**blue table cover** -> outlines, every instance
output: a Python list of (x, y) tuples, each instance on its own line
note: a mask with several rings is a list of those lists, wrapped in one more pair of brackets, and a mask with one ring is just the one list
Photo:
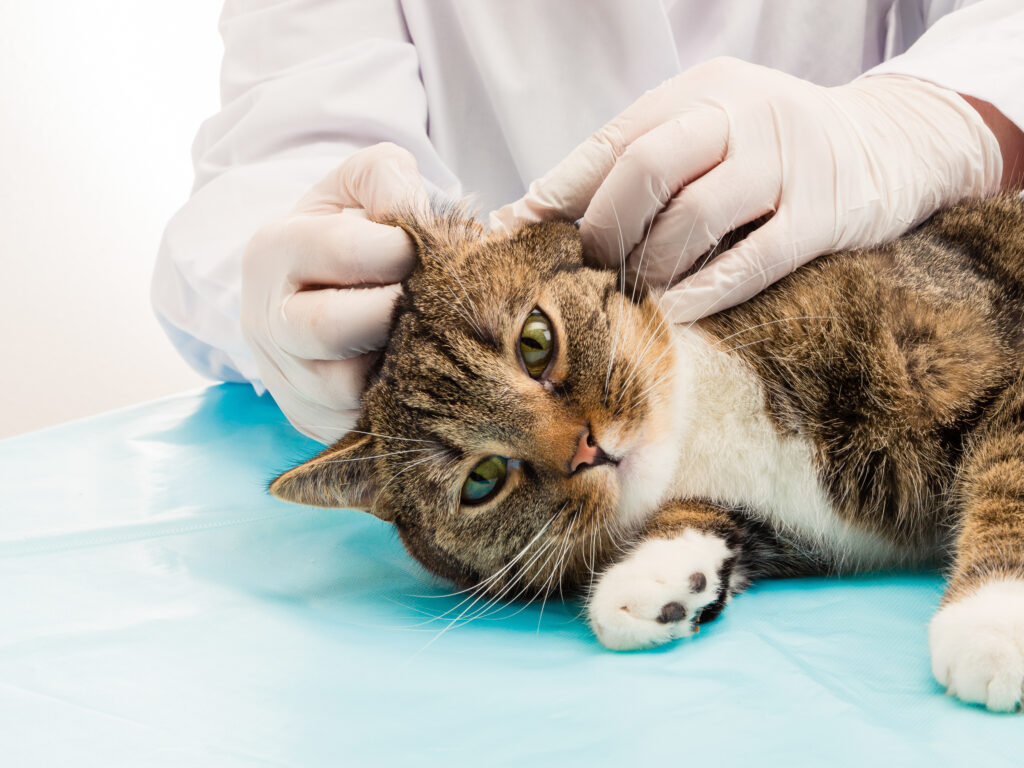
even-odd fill
[(516, 607), (441, 631), (467, 606), (408, 558), (390, 527), (365, 514), (290, 506), (267, 497), (263, 489), (273, 474), (314, 453), (318, 446), (293, 432), (272, 402), (243, 386), (225, 384), (0, 442), (0, 766), (204, 766), (543, 765), (868, 766), (1024, 766), (1024, 717), (992, 714), (945, 697), (930, 677), (925, 628), (942, 592), (937, 574), (893, 574), (839, 580), (805, 579), (762, 584), (734, 600), (722, 617), (694, 637), (654, 651), (618, 654), (601, 649), (571, 604)]

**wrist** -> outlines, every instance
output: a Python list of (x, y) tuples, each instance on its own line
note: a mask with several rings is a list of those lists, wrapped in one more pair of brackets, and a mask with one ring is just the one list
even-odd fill
[(955, 91), (910, 76), (882, 74), (862, 77), (849, 85), (875, 100), (877, 107), (892, 126), (894, 142), (901, 137), (909, 156), (926, 162), (927, 181), (935, 186), (931, 191), (940, 207), (951, 205), (965, 198), (989, 196), (999, 191), (1003, 173), (1003, 156), (998, 138), (977, 109)]

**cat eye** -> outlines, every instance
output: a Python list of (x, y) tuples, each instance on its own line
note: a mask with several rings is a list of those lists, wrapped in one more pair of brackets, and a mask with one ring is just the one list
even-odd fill
[(461, 503), (470, 505), (483, 503), (499, 491), (502, 487), (507, 477), (509, 460), (505, 457), (493, 455), (483, 460), (473, 468), (463, 485), (461, 493)]
[(521, 331), (520, 340), (520, 356), (527, 371), (532, 378), (539, 378), (547, 368), (554, 349), (552, 327), (547, 315), (535, 308), (528, 316)]

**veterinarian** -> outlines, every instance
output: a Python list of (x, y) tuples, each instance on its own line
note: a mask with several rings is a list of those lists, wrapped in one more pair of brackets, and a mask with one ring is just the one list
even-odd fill
[[(193, 196), (167, 226), (154, 275), (153, 300), (160, 321), (184, 358), (213, 379), (250, 382), (269, 391), (298, 430), (330, 442), (354, 424), (365, 374), (386, 339), (390, 309), (415, 256), (403, 231), (371, 222), (396, 202), (471, 194), (496, 230), (555, 216), (578, 219), (590, 257), (603, 265), (624, 266), (630, 279), (662, 284), (690, 272), (664, 298), (673, 319), (686, 322), (743, 301), (820, 253), (890, 240), (953, 201), (1020, 185), (1024, 169), (1024, 3), (1019, 0), (847, 0), (841, 3), (755, 0), (599, 0), (286, 2), (227, 0), (220, 20), (225, 49), (221, 78), (222, 110), (203, 124), (194, 144), (195, 182)], [(752, 234), (699, 270), (690, 268), (726, 231), (775, 213)]]

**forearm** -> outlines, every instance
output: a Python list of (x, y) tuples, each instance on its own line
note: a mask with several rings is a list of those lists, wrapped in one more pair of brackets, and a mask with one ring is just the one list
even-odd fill
[(1003, 161), (1003, 170), (1001, 185), (1002, 190), (1011, 190), (1024, 188), (1024, 131), (990, 103), (965, 94), (960, 94), (978, 113), (998, 141)]

